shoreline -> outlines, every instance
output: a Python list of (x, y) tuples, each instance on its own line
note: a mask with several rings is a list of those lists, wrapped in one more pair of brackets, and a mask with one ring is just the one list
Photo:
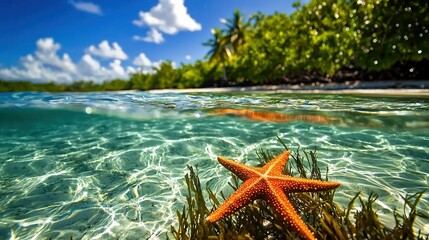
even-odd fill
[(245, 92), (270, 93), (305, 93), (328, 94), (352, 94), (378, 96), (416, 96), (429, 97), (429, 80), (408, 80), (398, 81), (391, 80), (387, 81), (381, 81), (361, 82), (357, 81), (355, 82), (319, 84), (301, 85), (263, 85), (257, 86), (235, 87), (188, 88), (186, 89), (162, 89), (148, 90), (145, 92), (154, 93), (222, 93)]

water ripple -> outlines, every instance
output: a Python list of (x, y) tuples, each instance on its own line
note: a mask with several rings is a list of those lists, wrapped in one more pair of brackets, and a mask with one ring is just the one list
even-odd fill
[[(402, 208), (402, 196), (428, 189), (429, 149), (428, 99), (414, 99), (363, 98), (348, 96), (225, 94), (218, 95), (212, 94), (188, 95), (178, 94), (116, 93), (61, 94), (31, 93), (0, 94), (0, 223), (0, 238), (33, 239), (55, 238), (98, 239), (160, 239), (176, 218), (175, 211), (184, 205), (186, 190), (183, 178), (189, 164), (197, 169), (203, 185), (230, 193), (227, 184), (231, 174), (215, 160), (220, 155), (251, 165), (257, 165), (256, 149), (282, 150), (275, 136), (282, 137), (291, 148), (317, 149), (322, 172), (329, 168), (329, 178), (343, 183), (336, 193), (336, 200), (344, 206), (357, 191), (374, 192), (380, 196), (377, 203), (380, 214), (387, 223), (394, 208)], [(332, 124), (313, 123), (296, 120), (288, 122), (262, 122), (237, 116), (209, 114), (214, 110), (223, 108), (250, 109), (257, 111), (273, 111), (283, 114), (297, 114), (330, 116), (339, 120)], [(426, 193), (420, 204), (420, 211), (429, 212), (429, 197)], [(418, 226), (423, 227), (425, 223), (420, 220)], [(93, 110), (88, 114), (88, 106)]]

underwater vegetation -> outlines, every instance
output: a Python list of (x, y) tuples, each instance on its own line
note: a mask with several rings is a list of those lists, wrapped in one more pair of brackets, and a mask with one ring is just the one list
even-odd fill
[[(420, 192), (402, 196), (404, 202), (403, 209), (393, 211), (394, 224), (387, 226), (379, 219), (374, 203), (379, 197), (371, 192), (365, 199), (359, 191), (350, 201), (345, 209), (334, 202), (335, 189), (330, 191), (286, 193), (287, 197), (295, 210), (317, 239), (429, 239), (429, 236), (424, 234), (419, 230), (413, 228), (415, 221), (418, 217), (429, 219), (429, 216), (418, 211), (417, 206), (424, 192)], [(285, 223), (281, 215), (277, 214), (264, 200), (256, 200), (241, 208), (233, 214), (225, 217), (216, 222), (207, 222), (206, 219), (227, 197), (220, 191), (220, 197), (209, 188), (203, 188), (197, 173), (192, 166), (188, 166), (190, 172), (184, 176), (187, 187), (186, 205), (181, 210), (177, 210), (177, 216), (178, 222), (177, 226), (171, 226), (171, 231), (167, 235), (167, 239), (211, 239), (215, 240), (228, 239), (246, 240), (255, 239), (298, 239), (299, 235)], [(283, 170), (283, 174), (304, 178), (322, 181), (328, 181), (328, 173), (322, 174), (317, 162), (316, 151), (307, 151), (298, 149), (290, 155), (292, 160)], [(258, 150), (257, 153), (261, 167), (278, 154), (273, 151)], [(239, 179), (233, 176), (229, 185), (235, 191), (240, 187)], [(288, 150), (285, 144), (279, 139), (282, 145)]]
[(277, 214), (281, 215), (284, 222), (288, 225), (301, 237), (311, 240), (315, 240), (314, 236), (296, 212), (286, 196), (287, 193), (298, 192), (307, 192), (333, 190), (341, 185), (337, 182), (329, 182), (303, 178), (297, 178), (287, 175), (282, 174), (284, 168), (290, 155), (290, 151), (287, 150), (274, 158), (260, 168), (250, 167), (246, 165), (232, 161), (222, 157), (218, 157), (218, 161), (226, 168), (239, 177), (244, 182), (228, 199), (205, 219), (209, 222), (215, 222), (235, 212), (235, 211), (259, 198), (264, 199)]

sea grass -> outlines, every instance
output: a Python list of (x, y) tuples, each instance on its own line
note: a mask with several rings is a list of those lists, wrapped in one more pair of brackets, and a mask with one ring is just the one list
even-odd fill
[[(429, 237), (414, 229), (415, 220), (419, 217), (429, 219), (427, 215), (419, 212), (417, 206), (424, 193), (419, 192), (401, 197), (404, 202), (402, 211), (394, 210), (393, 215), (396, 225), (387, 227), (380, 220), (374, 203), (378, 197), (375, 193), (369, 193), (365, 199), (359, 191), (350, 201), (348, 206), (344, 209), (334, 201), (335, 190), (330, 191), (288, 194), (288, 198), (303, 220), (318, 239), (429, 239)], [(234, 214), (214, 223), (207, 223), (204, 219), (228, 197), (221, 192), (217, 194), (207, 187), (204, 193), (197, 173), (192, 166), (188, 166), (189, 172), (185, 177), (187, 188), (186, 204), (181, 211), (177, 211), (177, 225), (171, 226), (171, 230), (167, 235), (166, 239), (211, 239), (215, 240), (230, 239), (244, 240), (253, 239), (297, 239), (296, 234), (273, 212), (265, 201), (257, 200), (238, 211)], [(328, 181), (328, 170), (323, 178), (317, 162), (317, 154), (315, 150), (308, 151), (299, 149), (292, 153), (288, 164), (284, 170), (285, 174), (294, 175), (305, 178)], [(262, 150), (256, 151), (261, 166), (274, 157), (279, 152)], [(235, 191), (240, 186), (240, 180), (233, 175), (229, 185)], [(284, 148), (288, 149), (283, 140), (279, 139)]]

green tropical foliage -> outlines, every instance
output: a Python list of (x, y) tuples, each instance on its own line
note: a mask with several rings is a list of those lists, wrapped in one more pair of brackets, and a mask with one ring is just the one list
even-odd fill
[(193, 88), (197, 87), (297, 83), (306, 83), (357, 80), (388, 79), (429, 79), (429, 49), (429, 1), (412, 0), (408, 1), (398, 0), (312, 0), (305, 5), (298, 1), (292, 4), (296, 10), (290, 15), (278, 12), (268, 15), (260, 13), (252, 14), (247, 18), (238, 10), (234, 11), (232, 18), (222, 19), (222, 26), (212, 30), (212, 38), (203, 44), (208, 47), (207, 57), (190, 64), (181, 64), (177, 66), (170, 61), (165, 61), (148, 73), (139, 72), (132, 75), (129, 80), (116, 80), (99, 83), (82, 81), (67, 85), (50, 83), (38, 84), (27, 82), (0, 82), (0, 91), (99, 91), (137, 89), (141, 90), (169, 88)]
[(356, 48), (356, 64), (366, 69), (380, 70), (388, 68), (397, 62), (406, 61), (420, 61), (424, 58), (429, 59), (429, 42), (428, 38), (429, 20), (429, 16), (427, 13), (429, 9), (429, 1), (407, 1), (395, 0), (381, 1), (371, 0), (369, 1), (356, 1), (350, 6), (356, 11), (355, 16), (357, 23), (354, 31), (360, 34), (359, 39), (359, 44)]

